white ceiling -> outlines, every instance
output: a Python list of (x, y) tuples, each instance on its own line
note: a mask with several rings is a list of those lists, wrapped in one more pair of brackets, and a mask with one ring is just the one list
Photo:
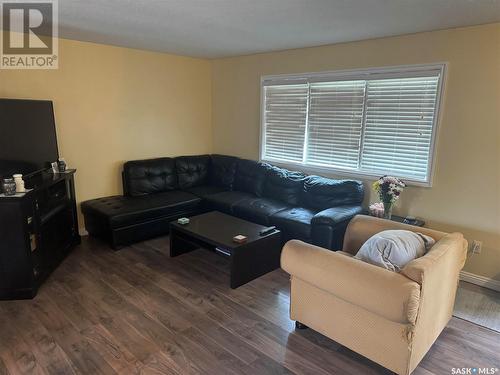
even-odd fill
[(59, 14), (60, 36), (66, 38), (198, 57), (213, 58), (344, 42), (500, 21), (500, 0), (59, 0)]

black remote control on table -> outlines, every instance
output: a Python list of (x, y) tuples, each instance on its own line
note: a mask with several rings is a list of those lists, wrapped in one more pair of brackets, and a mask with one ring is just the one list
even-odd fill
[(276, 227), (274, 226), (270, 226), (272, 227), (265, 228), (259, 232), (260, 236), (264, 236), (269, 234), (275, 231), (276, 229)]

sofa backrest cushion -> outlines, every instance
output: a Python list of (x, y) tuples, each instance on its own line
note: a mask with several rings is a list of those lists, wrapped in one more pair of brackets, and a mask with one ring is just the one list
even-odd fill
[(210, 155), (202, 155), (198, 156), (183, 156), (175, 158), (175, 162), (178, 180), (179, 189), (184, 189), (207, 184), (208, 182), (210, 159)]
[(236, 190), (250, 193), (255, 195), (261, 197), (263, 193), (265, 177), (268, 169), (271, 166), (251, 160), (241, 159), (238, 162), (235, 179), (234, 190)]
[(362, 204), (364, 196), (364, 188), (362, 182), (353, 180), (337, 180), (313, 175), (307, 177), (304, 182), (304, 188), (302, 196), (303, 203), (306, 207), (319, 210), (323, 210), (329, 208), (344, 205)]
[(237, 166), (238, 158), (230, 156), (220, 155), (211, 155), (210, 176), (210, 180), (212, 185), (222, 187), (232, 191), (234, 183)]
[(301, 193), (303, 189), (304, 180), (306, 176), (299, 172), (294, 172), (273, 166), (268, 169), (266, 174), (264, 188), (264, 197), (275, 199), (284, 202), (293, 206), (298, 206), (300, 202)]
[(155, 159), (129, 161), (124, 164), (123, 176), (124, 194), (131, 196), (138, 196), (155, 193), (159, 193), (177, 189), (178, 185), (177, 176), (175, 166), (175, 160), (171, 158), (157, 158)]

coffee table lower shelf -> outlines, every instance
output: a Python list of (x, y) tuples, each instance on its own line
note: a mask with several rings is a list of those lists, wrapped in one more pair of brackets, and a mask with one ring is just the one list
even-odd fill
[[(200, 248), (216, 251), (230, 258), (230, 287), (234, 289), (280, 267), (281, 241), (281, 235), (279, 231), (254, 241), (239, 245), (234, 248), (224, 248), (208, 238), (198, 238), (190, 234), (178, 229), (175, 225), (171, 225), (170, 232), (170, 257), (175, 257)], [(215, 250), (220, 248), (223, 252)]]

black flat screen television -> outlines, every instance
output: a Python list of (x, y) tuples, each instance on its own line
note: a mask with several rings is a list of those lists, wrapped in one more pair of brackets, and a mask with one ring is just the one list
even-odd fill
[(58, 151), (53, 106), (52, 101), (36, 100), (0, 99), (0, 178), (7, 178), (18, 172), (27, 177), (50, 167), (50, 163), (58, 160)]

